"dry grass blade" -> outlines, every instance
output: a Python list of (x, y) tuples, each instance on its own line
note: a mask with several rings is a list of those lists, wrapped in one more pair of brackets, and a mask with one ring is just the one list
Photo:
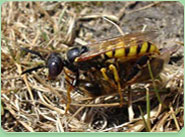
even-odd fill
[(58, 112), (58, 113), (63, 115), (65, 112), (65, 111), (53, 106), (52, 104), (48, 104), (45, 100), (46, 99), (43, 99), (47, 97), (43, 97), (41, 93), (39, 91), (38, 94), (42, 102), (39, 102), (43, 105), (44, 105), (50, 109), (55, 111)]
[(16, 117), (18, 117), (16, 113), (11, 107), (10, 105), (6, 105), (6, 108), (18, 122), (22, 125), (30, 132), (35, 132), (32, 127), (31, 127), (23, 121), (20, 120)]
[[(40, 83), (46, 87), (52, 92), (59, 97), (62, 98), (61, 94), (60, 94), (54, 89), (50, 86), (46, 84), (46, 81), (45, 81), (39, 77), (39, 76), (34, 74), (34, 76)], [(67, 103), (65, 101), (61, 103)]]
[(77, 31), (76, 21), (75, 17), (72, 17), (71, 19), (70, 17), (69, 24), (70, 22), (68, 30), (66, 35), (65, 42), (67, 45), (72, 45), (74, 42), (74, 40), (76, 36), (76, 29)]
[(150, 7), (156, 6), (156, 5), (161, 3), (161, 1), (157, 2), (154, 2), (150, 4), (148, 4), (148, 5), (138, 9), (133, 10), (129, 12), (127, 12), (127, 14), (131, 14), (135, 12), (136, 12), (147, 9), (148, 8), (152, 8)]
[(176, 117), (175, 114), (175, 113), (172, 106), (170, 106), (171, 113), (175, 123), (177, 130), (180, 131), (180, 127)]
[(134, 113), (132, 103), (132, 92), (129, 92), (128, 95), (128, 107), (129, 121), (131, 122), (134, 118)]
[(83, 107), (111, 107), (120, 106), (120, 103), (115, 103), (107, 104), (103, 103), (105, 104), (83, 104), (71, 103), (71, 105)]
[(25, 83), (31, 98), (33, 104), (35, 105), (35, 102), (33, 97), (32, 90), (30, 86), (26, 77), (26, 74), (25, 76), (24, 74), (23, 79)]
[(115, 26), (118, 30), (121, 35), (124, 35), (124, 32), (123, 31), (117, 24), (105, 17), (103, 17), (103, 19), (109, 22)]
[(163, 132), (164, 128), (163, 127), (165, 123), (167, 120), (167, 119), (170, 115), (170, 113), (166, 113), (162, 115), (162, 117), (159, 122), (155, 125), (151, 131), (154, 132), (154, 131), (159, 132)]
[[(143, 2), (139, 1), (123, 2), (114, 1), (112, 2), (53, 2), (12, 2), (3, 3), (1, 7), (1, 80), (1, 127), (8, 132), (147, 132), (176, 132), (180, 130), (184, 127), (184, 43), (184, 10), (182, 5), (178, 2)], [(127, 71), (127, 63), (123, 62), (123, 68), (118, 63), (123, 59), (108, 59), (104, 62), (99, 58), (94, 58), (97, 64), (82, 62), (85, 66), (81, 71), (81, 65), (80, 63), (79, 79), (85, 81), (74, 87), (70, 93), (71, 101), (70, 105), (67, 93), (65, 74), (64, 70), (55, 80), (48, 80), (48, 56), (57, 51), (62, 59), (62, 65), (65, 70), (72, 69), (74, 64), (68, 68), (64, 66), (69, 62), (67, 54), (69, 50), (74, 47), (88, 46), (93, 42), (99, 43), (119, 35), (130, 33), (134, 34), (141, 31), (148, 35), (141, 37), (145, 41), (150, 41), (159, 48), (168, 49), (170, 54), (165, 61), (165, 65), (160, 75), (154, 78), (154, 74), (150, 74), (152, 80), (146, 81), (138, 80), (142, 83), (131, 83), (130, 88), (128, 86), (124, 87), (124, 83), (127, 83), (127, 75), (132, 74), (136, 69), (134, 64), (139, 60), (135, 59), (128, 61), (129, 66)], [(111, 87), (104, 79), (99, 71), (102, 67), (106, 67), (111, 64), (115, 64), (119, 73), (120, 81), (123, 85), (122, 93), (124, 100), (123, 106), (120, 108), (120, 97), (115, 87)], [(97, 97), (92, 97), (85, 94), (91, 90), (83, 92), (83, 87), (86, 88), (86, 82), (93, 85), (100, 85), (100, 89), (95, 86), (96, 89), (107, 94)], [(154, 58), (166, 59), (162, 55), (150, 56)], [(30, 69), (35, 71), (21, 75), (23, 71)], [(73, 72), (67, 73), (71, 77), (70, 82), (75, 78)], [(20, 50), (21, 48), (36, 51), (31, 53)], [(114, 82), (112, 74), (107, 69), (108, 76)], [(31, 69), (41, 65), (45, 67), (37, 70)], [(88, 49), (93, 51), (93, 47), (97, 47), (92, 44)], [(114, 46), (109, 50), (115, 51), (114, 44), (107, 43)], [(67, 115), (65, 112), (67, 106), (70, 106)], [(97, 48), (103, 52), (105, 49)], [(141, 114), (137, 106), (140, 106)], [(163, 103), (168, 107), (164, 108)], [(89, 70), (89, 66), (93, 65)], [(151, 32), (158, 32), (154, 34)]]
[(54, 30), (54, 32), (57, 32), (58, 28), (56, 24), (52, 18), (50, 16), (45, 9), (43, 9), (39, 2), (35, 2), (36, 5), (38, 10), (42, 13), (45, 14), (46, 17), (50, 22), (53, 26)]

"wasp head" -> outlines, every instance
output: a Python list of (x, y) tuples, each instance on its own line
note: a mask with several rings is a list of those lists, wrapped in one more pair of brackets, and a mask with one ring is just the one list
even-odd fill
[(23, 70), (22, 74), (29, 73), (33, 71), (35, 71), (42, 68), (48, 68), (49, 72), (48, 79), (55, 79), (61, 72), (64, 66), (64, 59), (62, 59), (62, 57), (57, 53), (51, 53), (48, 58), (44, 58), (39, 52), (32, 50), (30, 50), (26, 48), (21, 48), (21, 50), (26, 52), (29, 53), (33, 54), (39, 57), (41, 57), (39, 58), (45, 62), (45, 65), (40, 65), (24, 71)]
[(46, 65), (49, 71), (48, 79), (55, 79), (61, 72), (64, 66), (64, 62), (60, 55), (57, 53), (51, 53), (48, 58), (46, 62)]

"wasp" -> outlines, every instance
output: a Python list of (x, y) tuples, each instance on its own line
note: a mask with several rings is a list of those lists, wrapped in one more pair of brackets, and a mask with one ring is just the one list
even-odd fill
[[(98, 96), (109, 93), (116, 90), (120, 96), (120, 104), (122, 104), (123, 100), (121, 93), (122, 88), (129, 84), (137, 81), (136, 75), (140, 72), (141, 73), (148, 60), (154, 60), (155, 58), (152, 59), (151, 57), (160, 54), (160, 52), (156, 45), (150, 41), (156, 37), (156, 31), (152, 31), (148, 32), (141, 32), (119, 36), (94, 43), (87, 45), (78, 47), (74, 47), (70, 49), (64, 54), (54, 52), (49, 55), (46, 60), (40, 53), (35, 51), (23, 48), (24, 51), (34, 54), (38, 56), (45, 61), (45, 65), (38, 66), (27, 70), (22, 73), (23, 74), (45, 67), (49, 70), (48, 79), (55, 79), (64, 69), (65, 78), (67, 85), (68, 101), (67, 108), (68, 109), (71, 101), (70, 96), (70, 92), (75, 88), (81, 89), (91, 96), (95, 97)], [(82, 74), (85, 78), (81, 79), (80, 77)], [(157, 61), (151, 61), (155, 63)]]

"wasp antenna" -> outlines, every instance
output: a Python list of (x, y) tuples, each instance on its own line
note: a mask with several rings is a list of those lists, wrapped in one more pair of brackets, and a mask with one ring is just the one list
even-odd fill
[(21, 48), (21, 50), (26, 52), (29, 53), (36, 55), (39, 57), (40, 57), (40, 59), (44, 60), (45, 62), (45, 60), (42, 55), (38, 52), (33, 50), (27, 49), (29, 48)]
[(21, 73), (21, 75), (32, 72), (33, 71), (35, 71), (41, 68), (47, 67), (45, 66), (41, 65), (27, 70), (26, 70)]

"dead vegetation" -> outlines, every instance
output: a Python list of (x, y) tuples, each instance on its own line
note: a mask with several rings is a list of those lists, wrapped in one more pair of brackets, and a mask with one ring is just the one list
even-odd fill
[[(183, 54), (184, 23), (183, 6), (177, 2), (7, 2), (2, 5), (1, 16), (1, 100), (1, 125), (4, 130), (10, 132), (147, 132), (176, 132), (181, 130), (184, 125), (184, 63)], [(65, 110), (67, 101), (63, 73), (54, 81), (47, 80), (47, 69), (42, 69), (31, 74), (21, 75), (22, 71), (44, 63), (36, 57), (30, 54), (24, 54), (19, 48), (24, 47), (38, 51), (44, 55), (46, 55), (53, 51), (57, 51), (64, 54), (68, 48), (72, 46), (84, 45), (95, 40), (112, 37), (120, 33), (128, 33), (134, 31), (141, 31), (143, 28), (147, 30), (159, 29), (161, 35), (157, 39), (161, 47), (166, 46), (179, 45), (183, 46), (171, 57), (170, 63), (166, 65), (159, 78), (155, 80), (162, 104), (158, 100), (155, 93), (155, 89), (153, 83), (143, 84), (134, 84), (123, 92), (125, 103), (121, 109), (119, 106), (119, 97), (117, 94), (109, 96), (103, 96), (93, 100), (87, 98), (75, 91), (71, 93), (72, 101), (69, 112), (65, 115)], [(157, 14), (160, 10), (161, 14)]]

